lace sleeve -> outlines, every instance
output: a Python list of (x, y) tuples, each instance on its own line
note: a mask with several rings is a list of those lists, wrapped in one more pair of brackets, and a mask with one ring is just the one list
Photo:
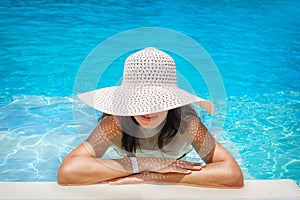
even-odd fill
[(91, 134), (90, 135), (86, 140), (85, 142), (87, 142), (92, 148), (96, 157), (101, 157), (110, 146), (115, 143), (119, 140), (121, 140), (121, 132), (118, 125), (117, 121), (114, 118), (114, 116), (109, 116), (100, 122), (98, 124)]
[(187, 127), (185, 132), (187, 133), (188, 139), (192, 144), (194, 148), (201, 158), (206, 162), (211, 162), (212, 156), (216, 142), (215, 138), (214, 138), (208, 130), (203, 124), (198, 117), (194, 116), (187, 116), (186, 119)]

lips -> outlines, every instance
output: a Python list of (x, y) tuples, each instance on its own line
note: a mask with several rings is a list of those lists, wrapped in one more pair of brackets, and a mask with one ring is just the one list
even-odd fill
[(155, 115), (144, 115), (140, 116), (141, 118), (142, 119), (145, 121), (149, 122), (152, 121), (153, 121), (159, 116)]

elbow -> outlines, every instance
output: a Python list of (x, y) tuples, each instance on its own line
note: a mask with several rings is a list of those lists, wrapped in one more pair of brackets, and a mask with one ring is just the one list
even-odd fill
[(61, 166), (58, 171), (57, 176), (57, 182), (58, 184), (63, 186), (66, 185), (70, 185), (71, 183), (70, 176), (71, 178), (70, 171), (67, 167), (63, 166)]
[(94, 180), (92, 176), (88, 174), (86, 167), (86, 166), (82, 160), (75, 157), (70, 157), (72, 158), (67, 159), (63, 162), (58, 170), (57, 175), (57, 182), (58, 184), (63, 186), (72, 185), (84, 185), (97, 183), (99, 183)]
[(236, 176), (235, 178), (234, 176), (230, 182), (230, 185), (228, 185), (232, 188), (240, 188), (244, 187), (244, 181), (243, 176)]
[(72, 164), (68, 164), (68, 165), (63, 163), (58, 170), (57, 177), (57, 182), (59, 185), (63, 185), (63, 186), (67, 185), (71, 185), (76, 184), (76, 180), (75, 182), (74, 177), (76, 177), (75, 171), (76, 171), (72, 166)]
[(226, 186), (230, 188), (242, 188), (244, 185), (244, 180), (243, 175), (240, 169), (239, 168), (235, 170), (231, 170), (228, 175), (228, 180), (227, 178)]

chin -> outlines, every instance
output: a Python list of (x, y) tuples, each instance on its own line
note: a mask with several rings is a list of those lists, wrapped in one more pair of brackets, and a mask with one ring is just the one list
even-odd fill
[(140, 124), (141, 127), (148, 129), (153, 129), (158, 127), (158, 125), (144, 125)]

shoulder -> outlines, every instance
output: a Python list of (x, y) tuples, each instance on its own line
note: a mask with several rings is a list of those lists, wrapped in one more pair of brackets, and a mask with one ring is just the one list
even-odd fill
[(192, 115), (187, 115), (189, 116), (185, 116), (184, 119), (183, 118), (186, 127), (185, 128), (184, 134), (188, 139), (188, 140), (192, 141), (197, 138), (202, 137), (207, 134), (207, 129), (204, 124), (203, 124), (198, 116)]
[(121, 137), (122, 136), (122, 132), (120, 126), (120, 124), (117, 118), (117, 117), (111, 115), (104, 118), (104, 119), (99, 122), (95, 130), (99, 133), (104, 136), (106, 136), (107, 139), (111, 140), (115, 140)]
[(187, 119), (187, 130), (185, 133), (186, 137), (193, 146), (196, 151), (201, 158), (205, 160), (205, 162), (211, 162), (213, 153), (217, 142), (213, 136), (197, 116), (189, 116)]
[(186, 125), (186, 127), (189, 131), (194, 130), (198, 130), (199, 128), (203, 129), (207, 129), (206, 128), (197, 115), (188, 115), (186, 116), (185, 116), (183, 120)]

